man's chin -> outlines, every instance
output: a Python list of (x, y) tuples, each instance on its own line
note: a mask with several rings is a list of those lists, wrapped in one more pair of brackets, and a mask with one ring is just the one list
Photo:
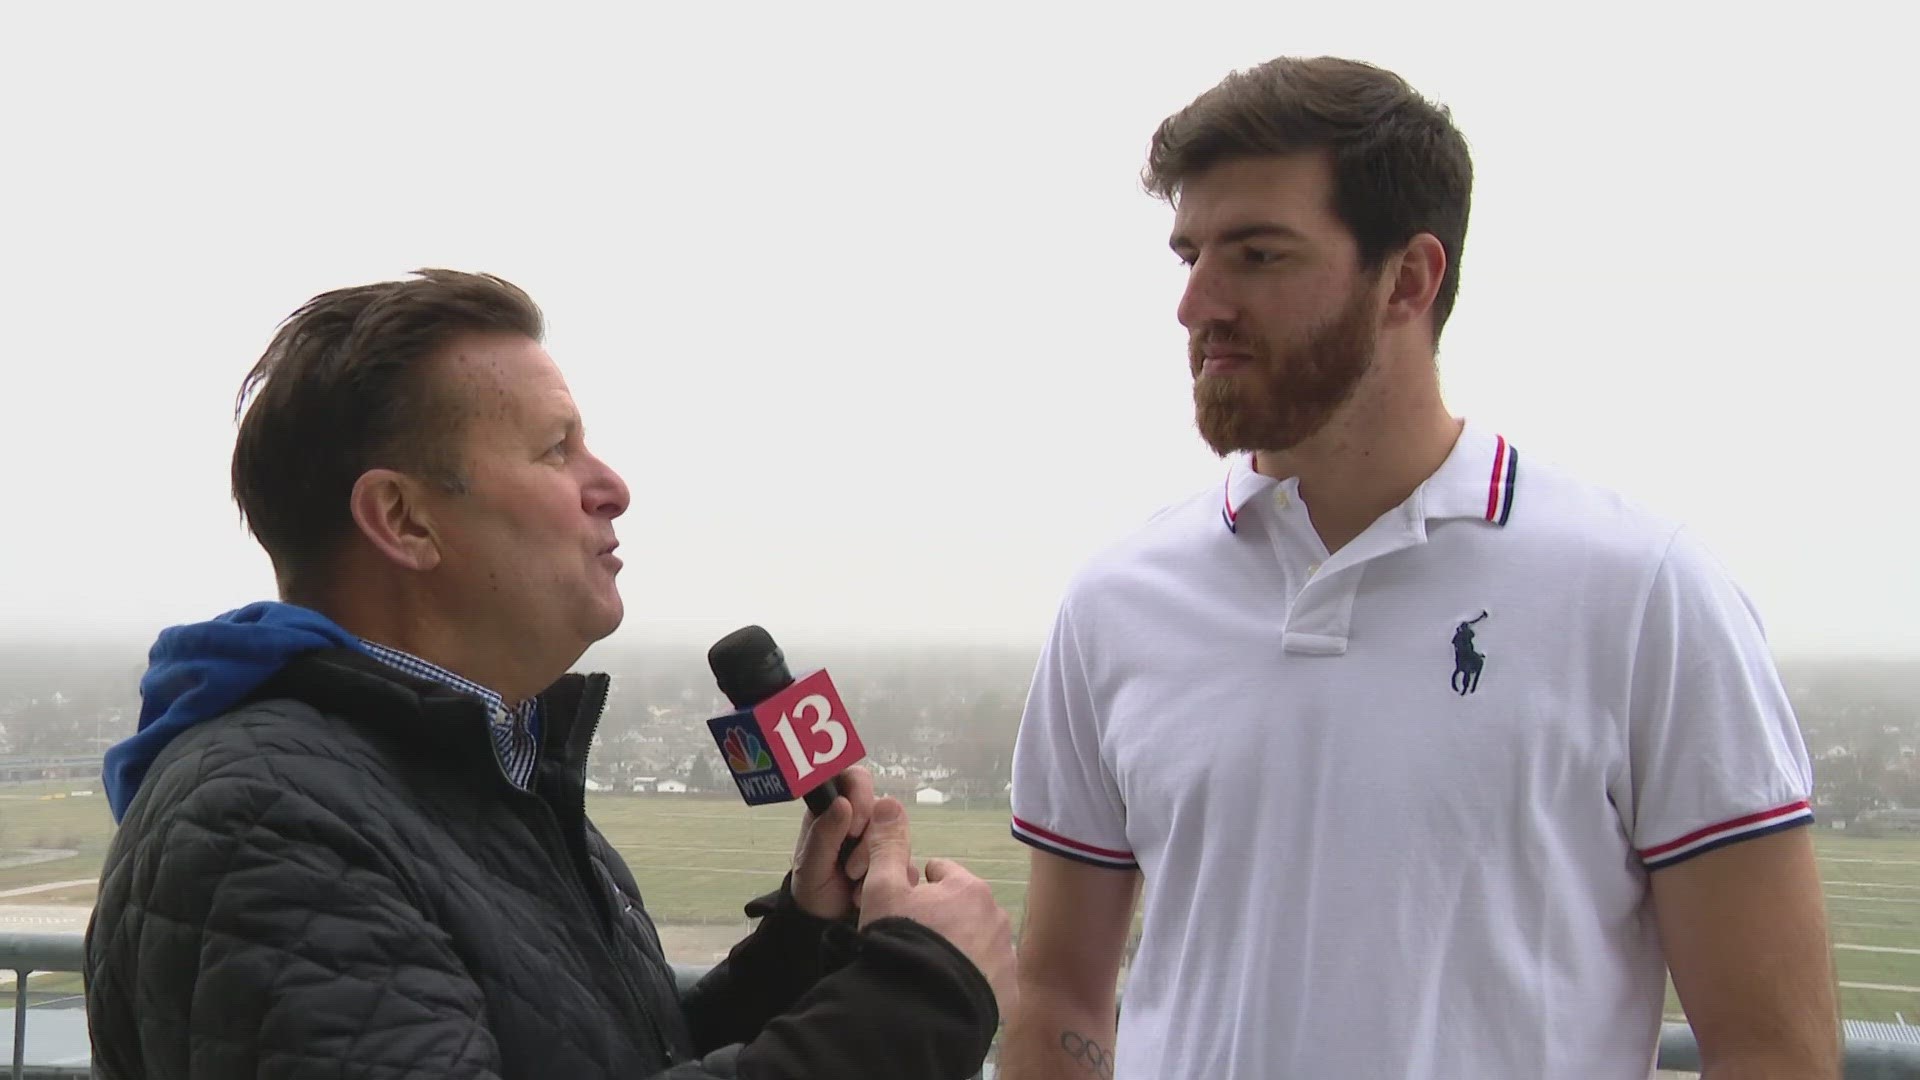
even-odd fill
[(1194, 417), (1195, 427), (1205, 443), (1219, 456), (1223, 458), (1234, 453), (1262, 449), (1267, 425), (1260, 423), (1259, 410), (1245, 399), (1245, 390), (1230, 377), (1202, 375), (1196, 379), (1194, 387)]
[(598, 623), (599, 633), (594, 637), (594, 641), (602, 640), (616, 631), (624, 621), (624, 603), (616, 590), (601, 606)]
[(1224, 458), (1234, 453), (1270, 448), (1264, 444), (1270, 440), (1259, 438), (1251, 427), (1232, 418), (1207, 415), (1204, 410), (1196, 414), (1195, 426), (1202, 439), (1217, 456)]
[(1240, 440), (1218, 438), (1208, 433), (1204, 428), (1200, 432), (1203, 441), (1217, 456), (1223, 459), (1233, 454), (1251, 448), (1240, 446)]
[(580, 639), (583, 647), (588, 647), (610, 636), (621, 626), (624, 620), (624, 603), (616, 588), (609, 582), (600, 592), (589, 597), (583, 597), (576, 614), (576, 621), (571, 629)]

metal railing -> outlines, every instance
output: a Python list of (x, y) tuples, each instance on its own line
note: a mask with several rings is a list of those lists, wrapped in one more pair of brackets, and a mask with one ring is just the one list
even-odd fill
[[(84, 935), (76, 933), (0, 933), (0, 971), (11, 970), (15, 975), (15, 1010), (11, 1078), (21, 1080), (26, 1077), (25, 1056), (29, 997), (28, 992), (29, 976), (37, 972), (52, 973), (78, 973), (84, 970)], [(86, 1070), (62, 1070), (73, 1075), (86, 1075)]]
[[(11, 1076), (16, 1080), (26, 1078), (25, 1048), (29, 1002), (28, 977), (35, 973), (79, 973), (84, 969), (84, 937), (77, 933), (0, 933), (0, 970), (15, 972), (15, 1013)], [(1920, 1080), (1920, 1043), (1904, 1043), (1849, 1034), (1846, 1041), (1844, 1076), (1847, 1080)], [(1697, 1045), (1689, 1028), (1685, 1024), (1664, 1023), (1658, 1046), (1658, 1069), (1697, 1073), (1700, 1067)], [(683, 992), (697, 981), (708, 969), (692, 965), (674, 964), (672, 973)], [(85, 1069), (35, 1069), (35, 1075), (86, 1075)], [(991, 1069), (982, 1075), (991, 1077)]]

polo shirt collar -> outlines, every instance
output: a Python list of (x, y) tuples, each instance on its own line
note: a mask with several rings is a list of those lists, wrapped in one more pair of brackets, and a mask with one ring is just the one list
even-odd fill
[[(1254, 454), (1250, 452), (1238, 452), (1231, 456), (1223, 494), (1222, 519), (1228, 531), (1237, 533), (1239, 516), (1245, 505), (1257, 495), (1284, 483), (1254, 471)], [(1297, 478), (1289, 478), (1285, 484), (1297, 484)]]
[(1479, 428), (1469, 419), (1444, 464), (1415, 492), (1416, 511), (1424, 520), (1474, 518), (1496, 526), (1506, 526), (1515, 501), (1519, 453), (1501, 434)]
[[(1500, 434), (1480, 428), (1469, 419), (1444, 463), (1415, 491), (1410, 507), (1416, 520), (1471, 518), (1498, 526), (1506, 526), (1515, 500), (1518, 453)], [(1297, 477), (1279, 481), (1254, 471), (1254, 454), (1245, 451), (1230, 456), (1228, 473), (1223, 487), (1221, 517), (1229, 532), (1237, 532), (1239, 517), (1249, 500), (1275, 487), (1297, 485)]]

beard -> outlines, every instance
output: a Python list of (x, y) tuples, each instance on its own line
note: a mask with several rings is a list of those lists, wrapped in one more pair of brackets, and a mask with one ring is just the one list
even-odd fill
[[(1191, 335), (1189, 349), (1197, 427), (1205, 442), (1221, 457), (1237, 451), (1288, 451), (1320, 432), (1347, 402), (1372, 364), (1379, 334), (1371, 309), (1371, 283), (1362, 281), (1337, 313), (1298, 343), (1279, 349), (1256, 337), (1210, 327)], [(1247, 352), (1251, 361), (1237, 373), (1202, 375), (1204, 346), (1210, 342)]]

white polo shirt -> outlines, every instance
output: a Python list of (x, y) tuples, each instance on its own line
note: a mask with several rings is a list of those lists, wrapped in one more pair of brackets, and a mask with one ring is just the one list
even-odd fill
[(1648, 873), (1720, 845), (1810, 822), (1811, 765), (1752, 608), (1721, 566), (1685, 531), (1551, 468), (1525, 468), (1504, 439), (1469, 425), (1443, 466), (1406, 501), (1329, 558), (1291, 481), (1274, 482), (1236, 458), (1225, 484), (1171, 507), (1084, 568), (1069, 587), (1031, 689), (1013, 761), (1013, 833), (1025, 842), (1070, 859), (1144, 871), (1143, 933), (1126, 983), (1116, 1054), (1120, 1080), (1268, 1080), (1275, 1077), (1645, 1080), (1655, 1055), (1666, 973), (1649, 904)]

